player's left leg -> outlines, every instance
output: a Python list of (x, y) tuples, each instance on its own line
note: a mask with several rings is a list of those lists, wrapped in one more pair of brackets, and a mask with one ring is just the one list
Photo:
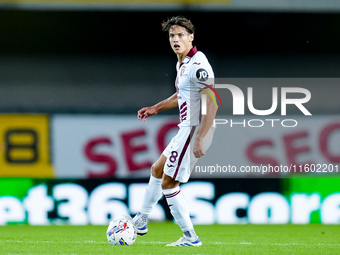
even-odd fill
[(189, 208), (186, 200), (183, 194), (180, 189), (179, 185), (179, 181), (174, 180), (173, 178), (163, 173), (162, 184), (163, 193), (166, 199), (172, 215), (177, 223), (183, 231), (183, 236), (177, 241), (173, 243), (168, 244), (167, 246), (201, 246), (202, 244), (199, 238), (196, 234), (192, 223), (190, 217)]

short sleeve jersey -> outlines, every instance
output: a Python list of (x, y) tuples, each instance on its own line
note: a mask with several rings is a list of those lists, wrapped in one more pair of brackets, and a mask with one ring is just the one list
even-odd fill
[(205, 55), (194, 47), (191, 50), (185, 58), (181, 65), (178, 62), (176, 66), (177, 71), (177, 75), (175, 83), (176, 90), (180, 116), (180, 122), (179, 127), (190, 126), (195, 126), (199, 125), (200, 121), (200, 112), (201, 108), (200, 99), (200, 93), (206, 88), (213, 85), (214, 78), (214, 74), (212, 68)]

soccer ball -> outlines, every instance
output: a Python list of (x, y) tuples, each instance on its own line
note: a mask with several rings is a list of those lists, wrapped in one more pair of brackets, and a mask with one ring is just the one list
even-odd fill
[(108, 240), (111, 245), (132, 245), (135, 241), (137, 237), (137, 230), (130, 217), (121, 217), (110, 222), (106, 234)]

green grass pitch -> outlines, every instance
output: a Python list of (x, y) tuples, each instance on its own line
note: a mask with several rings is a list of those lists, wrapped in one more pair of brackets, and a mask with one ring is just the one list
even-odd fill
[(0, 227), (0, 254), (97, 254), (220, 254), (317, 254), (340, 254), (340, 225), (321, 225), (317, 224), (305, 225), (199, 225), (195, 226), (196, 231), (202, 240), (203, 246), (199, 247), (164, 247), (167, 243), (176, 241), (182, 234), (178, 226), (171, 222), (163, 223), (149, 223), (149, 234), (138, 238), (132, 246), (112, 246), (107, 242), (105, 234), (107, 226), (42, 226), (12, 225)]

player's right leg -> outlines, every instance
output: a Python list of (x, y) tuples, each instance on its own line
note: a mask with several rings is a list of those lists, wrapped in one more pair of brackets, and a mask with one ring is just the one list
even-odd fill
[(150, 213), (152, 209), (157, 203), (162, 196), (162, 189), (161, 185), (162, 181), (163, 169), (167, 158), (162, 154), (161, 155), (158, 160), (152, 165), (151, 170), (151, 174), (150, 178), (142, 204), (142, 206), (139, 213), (133, 218), (133, 222), (137, 228), (137, 235), (145, 235), (148, 231), (148, 218)]

